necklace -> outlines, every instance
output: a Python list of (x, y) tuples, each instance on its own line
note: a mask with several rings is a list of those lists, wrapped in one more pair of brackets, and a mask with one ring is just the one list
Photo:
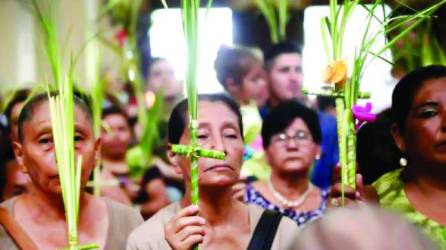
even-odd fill
[(270, 179), (268, 181), (268, 187), (276, 199), (281, 203), (287, 208), (295, 208), (301, 206), (311, 192), (313, 188), (312, 184), (310, 182), (307, 189), (298, 199), (294, 200), (290, 200), (286, 198), (281, 194), (274, 188), (272, 183)]

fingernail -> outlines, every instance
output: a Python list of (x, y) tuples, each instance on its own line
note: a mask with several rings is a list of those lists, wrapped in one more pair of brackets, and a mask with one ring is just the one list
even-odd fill
[(206, 220), (204, 218), (200, 217), (200, 224), (204, 225), (205, 223), (206, 225)]

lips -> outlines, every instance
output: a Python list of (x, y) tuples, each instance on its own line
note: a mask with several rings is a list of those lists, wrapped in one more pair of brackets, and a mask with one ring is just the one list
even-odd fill
[(287, 89), (289, 89), (287, 90), (293, 93), (299, 92), (300, 88), (299, 83), (292, 83), (290, 84), (289, 84)]
[(291, 157), (286, 157), (285, 160), (288, 161), (298, 160), (302, 160), (302, 157), (296, 156), (289, 156)]
[(230, 165), (226, 164), (220, 164), (218, 165), (214, 165), (206, 169), (204, 172), (213, 171), (225, 171), (230, 170), (234, 171), (234, 170)]
[(127, 148), (127, 144), (123, 142), (115, 140), (116, 141), (109, 142), (108, 145), (110, 148)]
[(439, 151), (442, 152), (446, 152), (446, 141), (442, 141), (442, 142), (435, 144), (434, 148)]

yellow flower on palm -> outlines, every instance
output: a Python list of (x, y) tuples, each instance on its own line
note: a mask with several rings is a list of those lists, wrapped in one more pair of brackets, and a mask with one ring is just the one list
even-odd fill
[(328, 84), (333, 85), (338, 85), (338, 87), (343, 87), (346, 81), (347, 77), (347, 65), (345, 61), (341, 59), (342, 60), (337, 60), (330, 64), (324, 69), (323, 74), (323, 81)]

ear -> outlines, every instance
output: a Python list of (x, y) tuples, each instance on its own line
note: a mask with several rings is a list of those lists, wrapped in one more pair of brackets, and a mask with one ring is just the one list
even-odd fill
[(167, 152), (167, 156), (171, 165), (174, 167), (174, 170), (177, 174), (182, 175), (182, 171), (179, 163), (180, 161), (180, 156), (177, 154), (176, 154), (169, 149)]
[(16, 141), (14, 141), (12, 145), (13, 147), (13, 152), (14, 150), (15, 157), (20, 166), (25, 167), (24, 160), (24, 152), (22, 144)]
[(392, 124), (391, 128), (390, 129), (391, 134), (395, 143), (396, 144), (400, 151), (404, 153), (406, 151), (406, 147), (404, 138), (402, 135), (400, 130), (396, 124)]

